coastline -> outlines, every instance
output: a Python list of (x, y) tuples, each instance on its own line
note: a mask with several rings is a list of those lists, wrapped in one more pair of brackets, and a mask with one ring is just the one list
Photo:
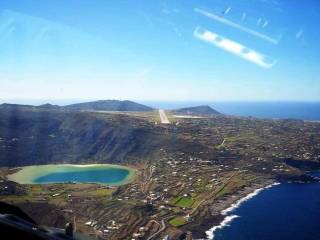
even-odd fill
[[(78, 171), (85, 171), (89, 169), (97, 169), (101, 167), (108, 169), (112, 168), (117, 169), (124, 169), (128, 171), (128, 175), (121, 181), (115, 184), (105, 184), (108, 185), (114, 185), (114, 186), (127, 184), (133, 181), (137, 170), (133, 168), (121, 165), (109, 164), (50, 164), (46, 165), (37, 165), (18, 167), (19, 171), (13, 173), (6, 176), (9, 181), (13, 181), (22, 184), (35, 184), (34, 179), (44, 176), (49, 173), (53, 171), (66, 172), (70, 170), (70, 169)], [(97, 184), (103, 184), (102, 182)]]
[(233, 203), (228, 207), (220, 211), (220, 215), (224, 216), (222, 221), (217, 225), (215, 225), (205, 232), (207, 240), (211, 240), (214, 239), (214, 233), (219, 229), (221, 229), (229, 225), (232, 221), (240, 216), (233, 214), (228, 214), (239, 207), (245, 202), (249, 200), (257, 195), (264, 190), (280, 184), (279, 182), (275, 182), (259, 188), (258, 188), (242, 197), (235, 202)]

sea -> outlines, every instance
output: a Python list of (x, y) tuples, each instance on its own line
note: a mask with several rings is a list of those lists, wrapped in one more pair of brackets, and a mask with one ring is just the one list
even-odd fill
[[(207, 233), (208, 239), (221, 240), (320, 240), (320, 183), (282, 183), (270, 186), (265, 189), (260, 189), (245, 198), (226, 211), (224, 221), (218, 226), (213, 226)], [(320, 177), (320, 173), (315, 173), (316, 176)]]
[[(214, 226), (206, 232), (208, 240), (316, 240), (320, 240), (320, 183), (283, 183), (270, 186), (264, 189), (258, 189), (228, 209), (224, 211), (225, 217), (224, 221), (218, 226)], [(172, 109), (202, 105), (208, 105), (220, 112), (224, 114), (238, 116), (250, 116), (260, 118), (287, 119), (295, 119), (315, 121), (320, 121), (320, 102), (167, 102), (145, 101), (137, 101), (140, 103), (148, 105), (155, 108)], [(54, 104), (69, 104), (74, 102), (57, 102)], [(314, 173), (314, 175), (320, 177), (320, 173)]]
[(307, 120), (320, 121), (320, 102), (316, 102), (280, 101), (258, 102), (228, 101), (224, 102), (220, 101), (214, 102), (206, 101), (188, 102), (181, 101), (173, 102), (163, 102), (149, 101), (145, 101), (140, 103), (142, 103), (150, 106), (155, 108), (172, 109), (194, 106), (203, 105), (208, 105), (214, 109), (224, 114), (238, 116), (248, 116), (260, 118), (287, 119), (294, 119)]
[[(320, 121), (320, 101), (213, 101), (163, 101), (131, 100), (138, 103), (147, 105), (151, 107), (170, 110), (180, 108), (202, 105), (209, 105), (214, 109), (226, 115), (243, 116), (248, 116), (261, 118), (290, 119), (311, 120), (316, 121)], [(62, 106), (75, 103), (94, 101), (94, 99), (43, 99), (39, 100), (25, 99), (0, 99), (0, 103), (9, 103), (24, 104), (39, 105), (48, 103), (60, 105)]]
[[(227, 209), (222, 212), (225, 216), (224, 221), (217, 226), (214, 226), (206, 232), (208, 240), (320, 240), (320, 183), (282, 183), (272, 185), (262, 189), (258, 189)], [(171, 109), (201, 105), (205, 104), (224, 114), (238, 116), (248, 116), (260, 118), (285, 119), (295, 119), (315, 121), (320, 121), (320, 102), (174, 102), (149, 102), (148, 104), (156, 108)], [(315, 177), (320, 177), (320, 173), (313, 173)]]

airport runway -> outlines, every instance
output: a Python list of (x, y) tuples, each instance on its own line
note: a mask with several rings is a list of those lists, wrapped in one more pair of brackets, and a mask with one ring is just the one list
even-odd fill
[(167, 116), (166, 115), (165, 111), (163, 109), (159, 109), (159, 113), (162, 125), (163, 124), (170, 124), (170, 122)]

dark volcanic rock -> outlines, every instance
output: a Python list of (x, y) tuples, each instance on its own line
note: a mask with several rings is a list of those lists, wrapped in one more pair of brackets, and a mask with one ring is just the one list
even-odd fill
[(0, 196), (3, 195), (18, 195), (18, 196), (26, 194), (26, 190), (25, 190), (24, 186), (21, 185), (17, 183), (10, 181), (1, 180), (0, 185)]
[(207, 231), (214, 226), (216, 226), (220, 224), (223, 220), (225, 216), (221, 215), (216, 215), (209, 218), (203, 219), (202, 218), (200, 222), (192, 222), (186, 225), (181, 228), (183, 230), (188, 230), (192, 232), (192, 237), (195, 239), (206, 239), (207, 237), (205, 232)]
[(26, 110), (12, 108), (10, 109), (0, 109), (0, 166), (9, 166), (9, 167), (39, 164), (60, 163), (90, 163), (94, 162), (105, 163), (117, 163), (142, 161), (148, 159), (152, 159), (152, 155), (158, 151), (160, 146), (165, 146), (178, 150), (182, 148), (197, 149), (202, 149), (199, 143), (190, 143), (183, 139), (177, 138), (173, 138), (166, 134), (161, 127), (156, 128), (153, 124), (134, 117), (120, 114), (95, 114), (86, 112), (68, 111)]
[(277, 176), (277, 181), (284, 182), (288, 182), (305, 183), (310, 183), (319, 182), (319, 179), (310, 175), (306, 174), (302, 174), (298, 175), (281, 175)]
[(40, 225), (48, 226), (58, 228), (64, 228), (66, 223), (68, 222), (68, 221), (61, 210), (56, 208), (58, 207), (57, 206), (46, 203), (38, 203), (29, 202), (25, 203), (21, 203), (16, 205), (20, 208), (30, 217), (36, 222)]
[(320, 169), (320, 162), (318, 161), (299, 160), (291, 159), (287, 159), (286, 158), (285, 163), (293, 167), (304, 170), (308, 171), (318, 169)]

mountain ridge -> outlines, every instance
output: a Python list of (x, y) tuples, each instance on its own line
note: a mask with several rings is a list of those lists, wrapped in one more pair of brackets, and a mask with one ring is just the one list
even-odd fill
[(65, 109), (70, 110), (88, 110), (107, 111), (152, 111), (153, 109), (151, 107), (131, 101), (127, 100), (122, 100), (124, 101), (118, 100), (99, 100), (97, 101), (93, 101), (81, 103), (78, 103), (64, 106)]
[(222, 115), (221, 113), (207, 105), (198, 105), (200, 106), (189, 107), (181, 108), (173, 110), (173, 112), (181, 114), (194, 115), (201, 115), (205, 116), (212, 115)]
[(6, 103), (0, 104), (0, 108), (21, 109), (28, 109), (49, 110), (58, 110), (81, 111), (87, 110), (98, 111), (138, 111), (136, 112), (145, 111), (153, 111), (154, 109), (148, 106), (131, 101), (127, 100), (96, 100), (98, 101), (83, 102), (61, 106), (48, 103), (40, 105), (34, 106), (36, 105), (14, 104)]

